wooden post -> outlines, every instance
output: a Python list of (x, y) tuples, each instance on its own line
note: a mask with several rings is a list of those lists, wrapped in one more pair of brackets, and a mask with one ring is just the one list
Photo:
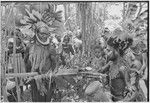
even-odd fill
[[(2, 76), (3, 79), (2, 88), (4, 98), (4, 102), (5, 102), (9, 101), (7, 100), (7, 96), (6, 83), (6, 68), (8, 67), (7, 63), (7, 59), (5, 61), (5, 58), (7, 58), (7, 52), (6, 53), (4, 49), (4, 51), (5, 57), (4, 55), (3, 59), (4, 67), (3, 65), (2, 69), (1, 73), (3, 73)], [(7, 36), (6, 38), (5, 41), (6, 39), (5, 43), (8, 41)], [(4, 34), (5, 36), (7, 32), (6, 29)], [(7, 48), (7, 45), (6, 46)]]
[[(16, 34), (14, 32), (14, 39), (13, 52), (13, 64), (14, 72), (17, 73), (17, 69), (16, 56)], [(18, 83), (18, 78), (17, 77), (15, 78), (16, 86), (17, 94), (18, 102), (20, 102), (20, 89)]]
[[(15, 24), (14, 15), (11, 15), (14, 17), (12, 17), (14, 22), (13, 23), (13, 29), (14, 37), (13, 50), (13, 64), (14, 72), (17, 73), (17, 68), (16, 55), (16, 35), (15, 31), (16, 27), (15, 29)], [(22, 101), (21, 100), (20, 95), (20, 88), (18, 84), (18, 79), (16, 76), (15, 80), (16, 84), (16, 88), (17, 92), (16, 90), (17, 94), (18, 102)], [(14, 10), (14, 9), (15, 8), (11, 9)], [(13, 11), (12, 10), (12, 12), (13, 12)]]

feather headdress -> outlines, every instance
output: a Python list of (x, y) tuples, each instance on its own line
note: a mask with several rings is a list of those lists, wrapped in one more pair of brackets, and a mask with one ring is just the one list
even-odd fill
[[(49, 35), (56, 32), (60, 29), (62, 25), (60, 24), (62, 23), (61, 18), (62, 18), (61, 15), (62, 11), (58, 11), (56, 12), (53, 7), (53, 5), (47, 4), (48, 5), (47, 8), (46, 8), (41, 12), (37, 10), (37, 9), (32, 6), (31, 6), (28, 8), (24, 6), (20, 7), (22, 6), (19, 7), (20, 17), (19, 15), (16, 19), (16, 24), (20, 29), (23, 33), (29, 35), (31, 38), (36, 35), (37, 40), (44, 45), (45, 45), (45, 43), (48, 44), (48, 42), (46, 43), (46, 42), (41, 40), (40, 42), (39, 36), (37, 32), (41, 32), (42, 31), (41, 35), (43, 33), (44, 33), (48, 35)], [(47, 40), (48, 41), (48, 37)]]
[[(108, 42), (107, 40), (108, 45), (112, 47), (122, 56), (123, 56), (125, 52), (129, 47), (134, 46), (140, 42), (142, 38), (138, 39), (136, 38), (137, 32), (135, 31), (138, 31), (140, 33), (144, 32), (144, 30), (140, 29), (140, 26), (144, 24), (146, 25), (147, 23), (148, 11), (146, 10), (142, 12), (136, 13), (138, 10), (137, 3), (129, 3), (128, 9), (126, 13), (126, 17), (121, 23), (122, 30), (117, 28), (118, 29), (114, 30), (113, 35), (109, 37), (108, 38)], [(147, 29), (146, 27), (145, 29)]]
[(108, 38), (107, 43), (107, 44), (115, 49), (120, 55), (121, 56), (123, 56), (126, 50), (131, 46), (133, 42), (133, 38), (129, 35), (123, 32), (121, 29), (117, 28), (116, 31), (115, 29), (113, 35)]

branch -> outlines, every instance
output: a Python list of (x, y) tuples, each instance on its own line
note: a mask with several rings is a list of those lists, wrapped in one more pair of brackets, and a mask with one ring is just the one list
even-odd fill
[(147, 4), (148, 3), (144, 3), (140, 6), (144, 7), (143, 6)]
[(142, 8), (142, 4), (140, 2), (140, 8), (136, 18), (138, 18), (141, 12)]
[(66, 24), (68, 21), (68, 20), (75, 16), (75, 14), (71, 16), (67, 18), (67, 19), (64, 24), (65, 26)]

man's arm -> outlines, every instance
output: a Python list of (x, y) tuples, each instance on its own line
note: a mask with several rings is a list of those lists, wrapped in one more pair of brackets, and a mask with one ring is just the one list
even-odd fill
[(104, 72), (108, 70), (110, 65), (112, 65), (113, 62), (111, 61), (110, 60), (107, 64), (97, 71), (100, 72)]
[(142, 53), (143, 63), (143, 64), (140, 70), (139, 71), (140, 73), (145, 69), (147, 64), (147, 60), (146, 53), (144, 53), (143, 55)]
[(112, 65), (113, 62), (111, 61), (109, 61), (106, 65), (102, 67), (102, 71), (103, 71), (111, 65)]
[(129, 74), (129, 70), (127, 69), (125, 69), (123, 73), (124, 73), (124, 77), (127, 88), (131, 88), (131, 86)]
[(72, 54), (73, 56), (74, 54), (74, 50), (71, 44), (69, 45), (69, 49)]

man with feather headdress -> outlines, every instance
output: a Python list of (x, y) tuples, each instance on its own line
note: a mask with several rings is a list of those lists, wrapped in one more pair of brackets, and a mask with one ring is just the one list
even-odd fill
[[(129, 87), (129, 89), (131, 85), (128, 81), (130, 79), (125, 77), (128, 77), (128, 70), (129, 72), (131, 68), (130, 62), (125, 60), (127, 58), (129, 58), (127, 52), (130, 52), (128, 51), (133, 50), (133, 48), (136, 43), (136, 41), (140, 41), (135, 39), (136, 37), (136, 35), (135, 34), (139, 27), (140, 21), (145, 20), (142, 18), (146, 18), (147, 16), (148, 15), (142, 16), (142, 15), (146, 14), (146, 11), (143, 12), (145, 13), (139, 13), (139, 17), (134, 17), (135, 13), (137, 9), (137, 7), (136, 3), (134, 4), (130, 4), (129, 2), (129, 9), (128, 9), (126, 17), (122, 23), (122, 30), (118, 28), (115, 30), (112, 36), (107, 38), (107, 43), (111, 49), (112, 49), (114, 53), (112, 53), (113, 55), (108, 58), (110, 60), (114, 62), (112, 66), (110, 68), (110, 79), (111, 91), (113, 95), (113, 100), (115, 101), (122, 100), (120, 99), (124, 97), (122, 94), (124, 89), (125, 89), (125, 85)], [(123, 75), (121, 76), (120, 74), (123, 69), (123, 74), (127, 74), (127, 75)], [(139, 65), (139, 62), (136, 61), (135, 64)], [(132, 56), (136, 56), (133, 54), (132, 52)], [(122, 69), (122, 66), (126, 68)], [(129, 98), (127, 99), (129, 100), (133, 97)], [(146, 65), (144, 62), (143, 65)], [(144, 66), (140, 68), (144, 68)], [(124, 69), (127, 68), (129, 69)], [(141, 41), (141, 38), (140, 39)], [(117, 85), (118, 84), (120, 85)]]
[[(143, 8), (141, 2), (140, 5), (139, 11), (137, 9), (133, 9), (137, 11), (138, 11), (137, 15), (136, 16), (133, 12), (134, 18), (130, 18), (129, 16), (130, 23), (129, 21), (125, 24), (131, 24), (130, 27), (132, 26), (132, 30), (134, 34), (133, 37), (133, 45), (131, 46), (129, 51), (128, 54), (132, 54), (132, 60), (131, 65), (135, 65), (135, 68), (137, 65), (137, 73), (141, 75), (142, 73), (142, 78), (140, 78), (139, 83), (139, 84), (142, 90), (145, 94), (145, 97), (147, 97), (147, 89), (143, 89), (148, 85), (147, 78), (147, 68), (148, 70), (147, 65), (147, 31), (148, 23), (147, 25), (148, 14), (148, 10), (145, 8)], [(136, 3), (134, 5), (130, 5), (135, 7), (137, 6)], [(148, 4), (146, 3), (145, 3), (146, 5)], [(142, 83), (140, 82), (143, 81)], [(142, 66), (139, 66), (140, 65)]]
[[(20, 16), (18, 14), (18, 18), (16, 18), (16, 25), (21, 28), (20, 29), (22, 33), (27, 34), (32, 42), (30, 45), (29, 52), (29, 59), (32, 65), (31, 72), (37, 71), (39, 74), (45, 74), (49, 72), (50, 71), (54, 71), (54, 70), (56, 66), (56, 51), (54, 45), (53, 46), (51, 42), (52, 38), (51, 34), (59, 35), (63, 34), (63, 24), (61, 20), (61, 11), (56, 12), (54, 9), (53, 5), (43, 3), (39, 11), (39, 7), (31, 5), (28, 8), (24, 6), (20, 6), (19, 8), (19, 12)], [(51, 84), (48, 83), (50, 82), (48, 78), (43, 78), (36, 76), (31, 82), (32, 101), (34, 102), (38, 101), (37, 102), (51, 101), (53, 90), (53, 83)]]

